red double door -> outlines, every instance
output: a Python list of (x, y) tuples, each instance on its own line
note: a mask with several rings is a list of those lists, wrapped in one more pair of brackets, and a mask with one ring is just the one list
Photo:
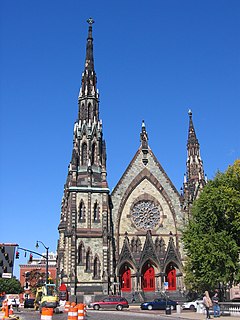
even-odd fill
[(168, 283), (168, 290), (173, 291), (171, 290), (176, 290), (176, 269), (174, 267), (170, 266), (171, 267), (167, 268), (166, 273), (166, 279)]
[(149, 264), (146, 264), (143, 268), (142, 286), (143, 291), (155, 291), (155, 272), (153, 266)]
[[(145, 265), (142, 270), (142, 289), (145, 291), (155, 291), (155, 272), (153, 266), (148, 263), (148, 264)], [(131, 283), (131, 271), (129, 267), (127, 266), (125, 266), (122, 271), (121, 274), (121, 290), (125, 292), (131, 291), (132, 288)]]

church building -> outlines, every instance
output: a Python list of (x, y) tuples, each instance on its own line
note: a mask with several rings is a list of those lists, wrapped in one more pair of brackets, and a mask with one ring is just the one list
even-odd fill
[(99, 102), (99, 93), (97, 89), (97, 80), (94, 64), (92, 26), (93, 20), (89, 19), (88, 35), (87, 39), (85, 63), (78, 100), (78, 118), (74, 125), (73, 147), (61, 206), (61, 215), (59, 227), (58, 254), (57, 270), (59, 279), (66, 284), (72, 296), (80, 297), (110, 294), (121, 294), (127, 297), (133, 294), (139, 295), (143, 298), (163, 291), (176, 292), (184, 289), (184, 278), (183, 267), (185, 259), (181, 239), (181, 231), (184, 225), (188, 220), (192, 203), (206, 183), (198, 140), (194, 128), (191, 111), (189, 111), (189, 120), (186, 171), (182, 191), (179, 193), (149, 146), (149, 141), (146, 126), (143, 120), (141, 127), (139, 148), (111, 193), (107, 183), (106, 148), (100, 117)]

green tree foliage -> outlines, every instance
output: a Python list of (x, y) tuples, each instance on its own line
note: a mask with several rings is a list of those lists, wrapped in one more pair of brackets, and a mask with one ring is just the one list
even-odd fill
[(23, 292), (23, 288), (21, 287), (21, 283), (14, 277), (10, 279), (0, 278), (0, 293), (2, 293), (4, 292), (8, 294), (14, 294), (12, 293), (18, 294)]
[(188, 289), (200, 291), (211, 290), (218, 287), (219, 283), (228, 284), (232, 284), (240, 281), (240, 263), (239, 259), (240, 249), (240, 160), (237, 160), (234, 165), (229, 167), (225, 173), (218, 172), (215, 178), (205, 186), (200, 196), (193, 204), (191, 218), (183, 233), (183, 239), (184, 247), (187, 257), (185, 268), (186, 275), (185, 279)]

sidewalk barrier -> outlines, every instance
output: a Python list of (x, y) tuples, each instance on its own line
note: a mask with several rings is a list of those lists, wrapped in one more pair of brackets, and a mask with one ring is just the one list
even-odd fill
[(68, 315), (68, 320), (78, 320), (78, 308), (76, 306), (72, 306), (69, 308)]
[(66, 312), (66, 314), (69, 310), (70, 306), (70, 302), (68, 301), (66, 301), (64, 308), (64, 312)]
[(181, 313), (181, 305), (177, 305), (176, 308), (176, 313), (179, 314)]
[(84, 304), (81, 303), (77, 305), (78, 313), (78, 320), (84, 320), (85, 319), (84, 310)]
[(52, 320), (53, 314), (53, 308), (49, 308), (43, 307), (41, 313), (41, 320)]

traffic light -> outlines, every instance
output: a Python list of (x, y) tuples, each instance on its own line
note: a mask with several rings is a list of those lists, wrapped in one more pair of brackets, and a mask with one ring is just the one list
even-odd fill
[(33, 255), (31, 253), (29, 257), (29, 262), (32, 262), (33, 258)]
[(15, 255), (16, 259), (19, 259), (19, 251), (16, 251), (16, 257)]

